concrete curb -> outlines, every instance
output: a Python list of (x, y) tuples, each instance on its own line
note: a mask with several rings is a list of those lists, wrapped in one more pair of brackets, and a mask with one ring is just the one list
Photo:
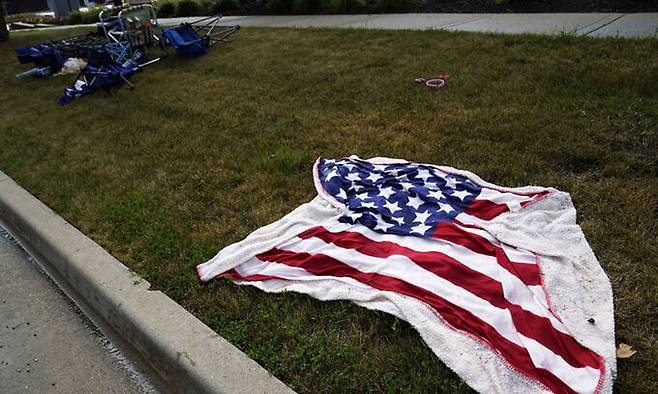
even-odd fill
[(146, 361), (171, 390), (178, 393), (292, 393), (291, 389), (160, 291), (149, 291), (150, 284), (132, 272), (120, 262), (0, 171), (0, 223), (29, 249), (38, 253), (53, 270), (138, 354)]

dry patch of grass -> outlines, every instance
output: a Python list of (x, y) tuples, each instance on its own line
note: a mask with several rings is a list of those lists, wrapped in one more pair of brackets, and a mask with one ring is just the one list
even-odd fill
[[(537, 37), (438, 32), (262, 29), (248, 28), (231, 37), (229, 44), (195, 60), (170, 58), (133, 77), (137, 90), (120, 89), (109, 97), (99, 94), (80, 99), (65, 108), (54, 104), (67, 81), (61, 78), (16, 81), (12, 76), (21, 69), (13, 55), (14, 47), (47, 39), (47, 33), (14, 36), (11, 42), (0, 44), (0, 168), (158, 288), (162, 290), (295, 389), (304, 392), (400, 391), (411, 392), (460, 392), (470, 390), (429, 351), (412, 328), (395, 318), (340, 302), (319, 302), (298, 294), (273, 295), (221, 281), (203, 286), (195, 277), (194, 266), (314, 196), (310, 167), (317, 156), (388, 156), (465, 168), (497, 184), (516, 186), (531, 184), (554, 186), (571, 194), (579, 211), (579, 222), (612, 282), (615, 296), (617, 341), (631, 344), (639, 353), (620, 362), (616, 388), (623, 392), (653, 392), (658, 390), (658, 299), (655, 294), (658, 283), (658, 168), (658, 44), (654, 41), (605, 40), (567, 37)], [(446, 89), (431, 91), (415, 85), (412, 78), (444, 71), (452, 74)]]

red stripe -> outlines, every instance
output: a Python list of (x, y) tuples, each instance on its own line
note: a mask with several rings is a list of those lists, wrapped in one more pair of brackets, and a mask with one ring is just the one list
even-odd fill
[(494, 349), (500, 353), (512, 366), (527, 376), (537, 380), (552, 390), (558, 392), (574, 392), (571, 388), (546, 369), (535, 367), (526, 349), (504, 338), (491, 326), (470, 312), (453, 304), (439, 296), (420, 287), (415, 286), (398, 279), (375, 273), (365, 273), (357, 270), (337, 260), (322, 254), (311, 255), (307, 253), (298, 253), (276, 249), (255, 256), (260, 260), (284, 264), (294, 267), (300, 267), (315, 275), (322, 276), (348, 277), (383, 291), (389, 291), (409, 296), (423, 301), (439, 313), (444, 320), (454, 328), (483, 339)]
[(542, 199), (547, 196), (551, 192), (547, 190), (544, 191), (540, 192), (533, 195), (531, 196), (533, 197), (528, 200), (524, 201), (519, 204), (523, 207)]
[(283, 280), (290, 280), (285, 278), (269, 275), (264, 275), (258, 274), (243, 276), (234, 269), (232, 269), (227, 271), (216, 276), (215, 278), (225, 278), (230, 279), (236, 281), (261, 281), (274, 279)]
[[(474, 199), (465, 211), (466, 214), (477, 217), (477, 218), (488, 221), (500, 215), (501, 214), (509, 211), (509, 207), (505, 204), (499, 204), (489, 200), (483, 199)], [(522, 195), (528, 199), (520, 202), (521, 207), (524, 207), (544, 197), (551, 192), (546, 190), (534, 194)]]
[(529, 286), (538, 286), (542, 285), (540, 269), (537, 264), (512, 262), (507, 256), (503, 249), (493, 244), (485, 238), (464, 229), (451, 222), (442, 222), (437, 224), (434, 234), (432, 236), (433, 238), (445, 240), (452, 243), (461, 245), (476, 253), (489, 256), (496, 257), (498, 264), (520, 279), (525, 284)]
[(522, 335), (536, 340), (560, 356), (571, 365), (577, 368), (587, 366), (598, 369), (599, 364), (597, 358), (592, 356), (591, 351), (581, 345), (571, 336), (555, 329), (548, 318), (537, 315), (509, 302), (505, 297), (503, 287), (501, 283), (464, 265), (457, 260), (439, 252), (420, 252), (388, 241), (380, 242), (374, 241), (357, 232), (348, 232), (332, 233), (321, 227), (316, 227), (298, 235), (303, 239), (316, 237), (327, 243), (331, 243), (342, 248), (355, 250), (363, 254), (379, 258), (385, 258), (395, 255), (406, 256), (418, 265), (442, 278), (447, 280), (499, 308), (509, 310), (515, 327)]
[(473, 200), (465, 211), (466, 214), (477, 217), (477, 218), (488, 221), (496, 217), (501, 214), (509, 211), (509, 207), (504, 204), (498, 204), (488, 200), (483, 199), (481, 200), (477, 199)]

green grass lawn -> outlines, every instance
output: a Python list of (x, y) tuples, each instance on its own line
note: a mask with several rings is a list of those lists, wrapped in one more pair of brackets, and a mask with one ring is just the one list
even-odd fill
[[(250, 287), (239, 287), (224, 281), (201, 285), (193, 268), (223, 248), (315, 197), (310, 167), (317, 156), (387, 156), (470, 169), (492, 183), (510, 186), (534, 185), (553, 186), (572, 194), (583, 230), (614, 286), (617, 341), (631, 344), (638, 352), (633, 358), (620, 360), (616, 386), (619, 392), (658, 392), (658, 137), (658, 42), (648, 41), (431, 32), (265, 29), (247, 28), (230, 37), (229, 43), (193, 61), (171, 57), (134, 76), (135, 91), (123, 88), (108, 96), (98, 92), (61, 108), (54, 103), (71, 77), (16, 80), (14, 74), (25, 69), (14, 59), (13, 48), (49, 39), (48, 33), (16, 35), (0, 48), (0, 168), (119, 259), (299, 392), (466, 392), (470, 389), (430, 352), (410, 325), (382, 313), (368, 311), (345, 302), (320, 302), (298, 294), (267, 294)], [(433, 91), (414, 84), (415, 76), (430, 76), (447, 71), (451, 77), (445, 89)]]

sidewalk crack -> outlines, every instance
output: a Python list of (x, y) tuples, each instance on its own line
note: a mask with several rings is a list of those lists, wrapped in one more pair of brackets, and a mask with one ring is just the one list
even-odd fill
[[(603, 28), (604, 27), (608, 26), (613, 23), (624, 17), (628, 15), (629, 14), (621, 14), (621, 15), (615, 18), (610, 21), (599, 26), (583, 34), (583, 36), (585, 36), (589, 35), (594, 32)], [(587, 27), (591, 26), (591, 23), (589, 26), (585, 26)]]
[(463, 20), (451, 23), (448, 24), (440, 27), (440, 29), (447, 29), (452, 27), (461, 25), (487, 18), (490, 15), (478, 15), (473, 17)]

